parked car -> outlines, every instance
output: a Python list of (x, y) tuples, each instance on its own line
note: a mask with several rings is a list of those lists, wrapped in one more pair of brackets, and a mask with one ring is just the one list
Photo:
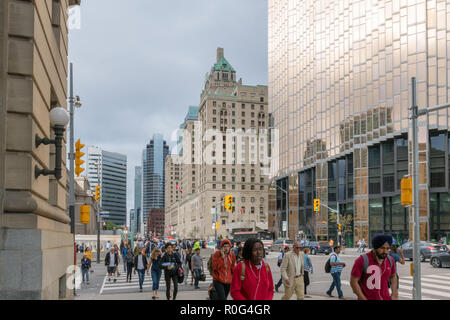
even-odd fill
[(433, 255), (430, 259), (430, 264), (435, 268), (446, 267), (450, 267), (450, 251), (447, 250), (446, 252), (434, 254)]
[(303, 248), (309, 248), (310, 250), (310, 254), (315, 255), (319, 253), (322, 253), (328, 255), (332, 252), (332, 247), (327, 244), (316, 242), (306, 240), (303, 246)]
[(293, 240), (285, 239), (286, 238), (281, 238), (276, 240), (275, 240), (270, 248), (270, 251), (273, 251), (280, 252), (283, 248), (289, 246), (291, 250), (292, 249), (294, 242)]
[[(421, 241), (420, 244), (420, 261), (426, 261), (424, 260), (429, 259), (435, 254), (448, 252), (448, 249), (446, 245)], [(411, 241), (412, 242), (407, 242), (400, 247), (404, 250), (403, 251), (405, 259), (408, 259), (413, 260), (413, 242)]]

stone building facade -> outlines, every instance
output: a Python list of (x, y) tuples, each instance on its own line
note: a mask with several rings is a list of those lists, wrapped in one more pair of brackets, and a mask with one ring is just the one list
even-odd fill
[[(68, 213), (68, 170), (62, 169), (62, 179), (57, 180), (52, 176), (40, 176), (35, 179), (35, 167), (53, 170), (55, 162), (55, 145), (41, 145), (35, 148), (35, 136), (53, 139), (54, 135), (50, 122), (49, 111), (56, 106), (67, 107), (68, 51), (68, 5), (79, 5), (80, 0), (42, 1), (27, 1), (5, 0), (0, 2), (0, 183), (0, 267), (0, 299), (48, 299), (71, 298), (73, 291), (66, 287), (66, 269), (73, 264), (74, 239), (70, 231), (70, 221)], [(64, 138), (62, 150), (63, 156), (67, 151)], [(64, 156), (61, 167), (66, 168)]]
[[(82, 175), (83, 176), (75, 177), (75, 235), (92, 235), (97, 234), (97, 202), (94, 197), (94, 192), (92, 191), (87, 177)], [(86, 205), (90, 207), (89, 215), (90, 217), (88, 224), (80, 223), (80, 205)], [(102, 222), (101, 220), (100, 226), (102, 226)]]
[[(175, 230), (177, 236), (206, 238), (214, 236), (215, 231), (212, 227), (213, 219), (211, 208), (222, 201), (227, 193), (234, 196), (233, 212), (227, 213), (224, 208), (224, 204), (218, 205), (220, 227), (217, 231), (218, 235), (229, 237), (236, 231), (263, 230), (268, 229), (268, 177), (265, 170), (269, 166), (260, 159), (260, 148), (267, 149), (268, 110), (267, 97), (267, 86), (259, 85), (255, 86), (243, 85), (242, 80), (236, 81), (236, 72), (225, 58), (223, 49), (218, 47), (216, 62), (207, 77), (200, 101), (197, 120), (186, 121), (184, 127), (189, 134), (183, 137), (182, 170), (182, 179), (184, 188), (181, 202), (171, 216), (179, 215), (176, 220), (179, 225), (175, 227), (173, 218), (171, 228)], [(185, 151), (188, 144), (190, 151)]]

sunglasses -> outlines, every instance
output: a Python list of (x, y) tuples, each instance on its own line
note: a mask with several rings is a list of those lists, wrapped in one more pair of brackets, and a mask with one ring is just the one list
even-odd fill
[(301, 249), (303, 247), (297, 246), (293, 248), (297, 249)]

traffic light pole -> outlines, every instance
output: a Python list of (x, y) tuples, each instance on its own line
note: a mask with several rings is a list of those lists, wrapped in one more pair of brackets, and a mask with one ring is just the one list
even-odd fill
[(215, 202), (215, 209), (214, 222), (215, 226), (214, 224), (215, 234), (215, 242), (217, 245), (217, 226), (218, 214), (217, 205), (221, 204), (225, 201), (223, 200), (219, 202)]
[(413, 184), (414, 192), (413, 190), (414, 198), (413, 207), (414, 212), (413, 217), (413, 300), (421, 300), (421, 284), (420, 280), (421, 276), (420, 253), (420, 201), (418, 184), (419, 186), (417, 166), (419, 158), (418, 149), (418, 125), (417, 120), (419, 116), (440, 110), (450, 108), (450, 103), (438, 105), (419, 110), (417, 104), (416, 80), (413, 76), (412, 80), (411, 98), (412, 104), (410, 109), (411, 111), (411, 120), (413, 155), (412, 159), (413, 163)]
[[(320, 206), (324, 206), (325, 207), (331, 211), (337, 214), (336, 222), (338, 226), (340, 223), (340, 213), (339, 202), (337, 202), (337, 210), (333, 209), (326, 205), (322, 203), (320, 203)], [(338, 230), (338, 235), (337, 240), (339, 246), (340, 244), (341, 230)]]

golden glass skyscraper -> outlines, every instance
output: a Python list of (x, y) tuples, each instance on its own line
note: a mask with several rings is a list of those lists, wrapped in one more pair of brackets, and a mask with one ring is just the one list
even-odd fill
[[(408, 158), (411, 154), (408, 114), (411, 103), (411, 77), (417, 78), (417, 95), (419, 109), (449, 101), (450, 25), (450, 1), (402, 0), (328, 0), (269, 0), (269, 111), (272, 115), (275, 129), (279, 130), (280, 151), (277, 157), (279, 171), (274, 178), (281, 188), (289, 186), (289, 234), (291, 239), (300, 232), (313, 239), (327, 240), (336, 236), (336, 223), (323, 206), (317, 217), (312, 210), (314, 197), (334, 208), (339, 204), (344, 217), (349, 216), (345, 236), (348, 244), (380, 232), (391, 233), (399, 242), (412, 237), (411, 214), (400, 202), (400, 179), (409, 172)], [(450, 235), (449, 157), (450, 147), (448, 110), (443, 110), (419, 119), (419, 157), (420, 227), (422, 240), (437, 240)], [(271, 208), (281, 221), (286, 220), (284, 193), (278, 189)]]

